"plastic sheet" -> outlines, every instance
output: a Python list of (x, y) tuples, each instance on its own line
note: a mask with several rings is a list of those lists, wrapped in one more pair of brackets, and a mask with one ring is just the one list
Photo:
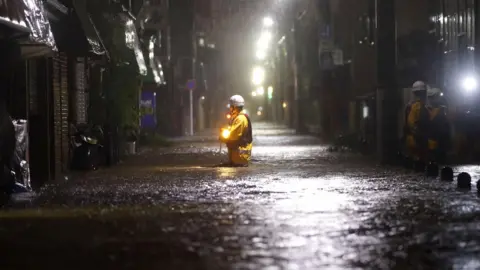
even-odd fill
[(140, 47), (140, 43), (135, 26), (134, 22), (130, 19), (126, 20), (125, 29), (126, 46), (134, 52), (135, 56), (139, 69), (139, 73), (142, 75), (147, 75), (147, 69), (143, 53)]
[(94, 54), (101, 55), (107, 54), (100, 37), (100, 35), (93, 22), (93, 21), (87, 11), (86, 4), (85, 0), (73, 0), (73, 5), (80, 21), (85, 32), (86, 38), (91, 47), (91, 50)]
[(43, 4), (41, 0), (9, 0), (9, 2), (23, 3), (24, 9), (25, 18), (27, 27), (30, 29), (31, 33), (30, 38), (31, 36), (32, 41), (40, 43), (47, 45), (56, 51), (56, 44), (52, 33), (50, 24), (46, 16), (45, 10)]
[(20, 192), (27, 192), (32, 190), (31, 185), (30, 176), (29, 165), (27, 161), (28, 145), (28, 126), (26, 120), (12, 120), (15, 128), (16, 146), (14, 155), (13, 160), (13, 169), (15, 174), (16, 184), (15, 191)]
[(155, 82), (158, 84), (166, 84), (166, 82), (161, 62), (155, 54), (155, 50), (154, 49), (156, 45), (157, 47), (157, 40), (156, 38), (153, 34), (150, 38), (149, 45), (149, 62), (154, 78)]
[(23, 11), (24, 9), (22, 6), (22, 1), (7, 0), (5, 1), (0, 1), (0, 21), (3, 23), (24, 31), (30, 31), (27, 27), (26, 22), (25, 15)]
[(4, 0), (0, 2), (0, 21), (15, 28), (19, 29), (22, 31), (30, 32), (30, 37), (31, 41), (47, 45), (56, 51), (56, 44), (51, 29), (50, 24), (46, 17), (43, 4), (41, 0)]

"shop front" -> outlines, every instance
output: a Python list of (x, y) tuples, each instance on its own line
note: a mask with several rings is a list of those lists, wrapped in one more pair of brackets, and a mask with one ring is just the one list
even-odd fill
[[(35, 127), (31, 125), (30, 110), (41, 110), (36, 102), (39, 97), (40, 89), (46, 87), (44, 77), (35, 76), (37, 70), (31, 66), (31, 62), (35, 59), (53, 54), (56, 50), (56, 45), (44, 8), (43, 3), (39, 0), (5, 0), (0, 3), (0, 56), (2, 60), (0, 64), (0, 73), (1, 101), (5, 108), (2, 117), (11, 117), (16, 124), (17, 141), (13, 168), (17, 176), (17, 183), (20, 188), (30, 190), (30, 171), (34, 174), (39, 171), (46, 159), (45, 152), (40, 152), (32, 146), (36, 144), (48, 144), (48, 137), (43, 137), (42, 130), (48, 129), (48, 125)], [(1, 136), (8, 136), (7, 133)], [(37, 183), (32, 183), (33, 187)]]

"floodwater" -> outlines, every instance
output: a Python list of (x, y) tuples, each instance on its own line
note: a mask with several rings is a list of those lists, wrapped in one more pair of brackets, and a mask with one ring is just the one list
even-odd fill
[[(0, 239), (2, 254), (0, 266), (5, 269), (260, 269), (480, 269), (480, 201), (474, 186), (472, 190), (457, 190), (455, 182), (443, 182), (397, 168), (380, 167), (363, 156), (350, 153), (331, 153), (321, 141), (313, 137), (295, 135), (290, 129), (260, 123), (256, 127), (252, 166), (245, 168), (223, 168), (215, 167), (224, 157), (214, 136), (209, 134), (178, 140), (175, 148), (148, 150), (119, 166), (77, 176), (66, 182), (45, 187), (31, 203), (0, 212)], [(472, 173), (474, 181), (478, 180), (480, 169), (475, 165), (455, 169)]]

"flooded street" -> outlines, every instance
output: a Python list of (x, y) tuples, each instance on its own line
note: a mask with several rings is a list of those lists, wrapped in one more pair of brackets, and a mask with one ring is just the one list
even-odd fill
[[(2, 248), (1, 269), (275, 269), (480, 269), (480, 202), (475, 187), (467, 191), (457, 190), (455, 182), (447, 183), (395, 168), (381, 168), (362, 156), (349, 153), (331, 153), (323, 143), (314, 137), (294, 135), (293, 131), (266, 124), (255, 126), (253, 165), (247, 168), (219, 168), (213, 166), (223, 161), (215, 136), (206, 135), (177, 141), (173, 148), (147, 151), (136, 158), (116, 167), (78, 176), (64, 183), (46, 187), (31, 204), (0, 213), (0, 241)], [(479, 178), (480, 169), (471, 166), (460, 169), (470, 172), (475, 183)]]

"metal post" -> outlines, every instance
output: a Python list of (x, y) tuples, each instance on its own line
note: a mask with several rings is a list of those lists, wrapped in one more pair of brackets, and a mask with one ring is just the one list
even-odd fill
[(376, 109), (381, 114), (377, 116), (377, 137), (378, 143), (377, 154), (382, 162), (389, 162), (391, 158), (394, 158), (398, 148), (398, 127), (397, 122), (400, 103), (399, 91), (396, 87), (396, 78), (395, 74), (396, 62), (396, 30), (395, 7), (395, 0), (376, 0), (376, 27), (377, 63), (377, 82), (378, 87), (377, 91), (379, 100), (376, 102), (380, 108)]
[[(192, 61), (192, 78), (195, 82), (195, 87), (196, 85), (196, 69), (197, 47), (197, 39), (196, 32), (195, 15), (196, 1), (192, 1), (194, 15), (193, 13), (193, 17), (192, 36), (193, 42), (193, 46), (192, 50), (193, 54)], [(194, 136), (194, 132), (193, 105), (193, 89), (189, 89), (190, 115), (190, 136)]]
[(193, 90), (189, 90), (189, 100), (190, 106), (189, 110), (190, 116), (190, 135), (192, 136), (194, 135), (193, 122)]
[(297, 132), (300, 130), (302, 120), (300, 116), (300, 108), (299, 87), (299, 80), (298, 67), (299, 69), (298, 60), (299, 60), (298, 53), (298, 46), (299, 40), (298, 42), (299, 37), (297, 25), (296, 18), (294, 18), (293, 29), (293, 35), (292, 33), (293, 40), (292, 44), (293, 58), (293, 94), (292, 111), (293, 121), (294, 127)]

